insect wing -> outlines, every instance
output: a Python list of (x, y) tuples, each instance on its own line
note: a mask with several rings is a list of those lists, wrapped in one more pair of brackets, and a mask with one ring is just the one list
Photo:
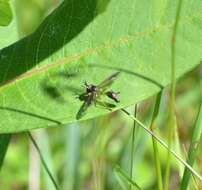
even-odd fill
[(83, 94), (78, 95), (78, 99), (82, 101), (84, 101), (88, 98), (88, 94), (87, 93), (83, 93)]
[(115, 81), (120, 72), (117, 72), (113, 74), (107, 78), (98, 85), (98, 88), (102, 89), (103, 91), (107, 89), (107, 88), (111, 86), (114, 81), (114, 79)]
[(85, 99), (83, 99), (84, 102), (81, 106), (76, 116), (77, 119), (79, 119), (84, 116), (88, 108), (92, 103), (94, 100), (94, 98), (93, 93), (91, 94), (88, 95), (88, 97), (86, 93), (85, 96), (86, 94)]
[(91, 93), (88, 97), (86, 101), (86, 105), (89, 106), (91, 105), (94, 100), (94, 93)]

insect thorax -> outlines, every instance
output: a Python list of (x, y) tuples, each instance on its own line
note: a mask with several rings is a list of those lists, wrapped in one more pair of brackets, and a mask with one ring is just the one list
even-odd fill
[(86, 92), (89, 93), (97, 92), (97, 86), (90, 84), (92, 85), (88, 85), (86, 88)]

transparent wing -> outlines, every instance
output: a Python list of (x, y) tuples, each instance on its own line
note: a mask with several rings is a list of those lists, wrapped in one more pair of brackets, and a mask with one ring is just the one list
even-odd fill
[(94, 94), (93, 93), (91, 94), (90, 95), (85, 97), (85, 99), (83, 99), (84, 102), (81, 106), (76, 116), (77, 119), (79, 119), (84, 116), (89, 106), (91, 106), (93, 101), (94, 101)]
[(102, 89), (103, 91), (107, 89), (107, 88), (111, 86), (114, 81), (114, 79), (115, 81), (117, 77), (120, 73), (121, 72), (117, 72), (111, 75), (99, 84), (98, 83), (98, 88)]

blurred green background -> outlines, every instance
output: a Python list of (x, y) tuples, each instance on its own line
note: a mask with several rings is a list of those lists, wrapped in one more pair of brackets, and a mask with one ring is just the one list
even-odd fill
[[(133, 121), (121, 112), (114, 112), (109, 115), (80, 123), (76, 123), (63, 127), (45, 129), (31, 131), (34, 137), (39, 145), (47, 163), (62, 189), (67, 190), (76, 190), (80, 189), (91, 190), (113, 190), (122, 189), (116, 173), (113, 169), (115, 165), (119, 165), (129, 175), (130, 171), (131, 145)], [(12, 140), (9, 147), (4, 164), (0, 173), (0, 189), (5, 190), (35, 190), (39, 189), (46, 190), (50, 190), (54, 189), (52, 183), (41, 165), (38, 154), (25, 133), (12, 135)], [(190, 140), (190, 132), (194, 124), (201, 100), (200, 79), (202, 71), (202, 66), (200, 66), (179, 80), (177, 84), (176, 109), (179, 136), (181, 144), (183, 148), (183, 153), (187, 151)], [(33, 32), (48, 14), (63, 1), (57, 0), (17, 0), (12, 2), (12, 6), (17, 24), (19, 39)], [(154, 161), (152, 143), (151, 137), (141, 129), (137, 127), (135, 138), (135, 150), (133, 172), (134, 170), (134, 180), (145, 190), (150, 190), (157, 189), (156, 184)], [(160, 113), (158, 117), (158, 134), (163, 139), (167, 139), (167, 128), (169, 94), (169, 90), (167, 87), (164, 91), (162, 101), (161, 99)], [(138, 112), (137, 117), (146, 124), (150, 124), (153, 110), (155, 97), (152, 97), (138, 104)], [(179, 188), (179, 163), (173, 158), (172, 167), (171, 184), (170, 189), (174, 190)], [(195, 167), (198, 172), (202, 173), (202, 142), (199, 147), (198, 158), (196, 161)], [(164, 172), (166, 159), (166, 150), (159, 146), (162, 165), (162, 169)], [(132, 114), (135, 106), (128, 108)]]

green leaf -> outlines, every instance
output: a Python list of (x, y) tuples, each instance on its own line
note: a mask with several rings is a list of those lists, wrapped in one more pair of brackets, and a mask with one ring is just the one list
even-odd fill
[[(83, 84), (85, 80), (90, 83), (98, 84), (107, 77), (117, 71), (121, 72), (117, 79), (110, 88), (120, 92), (120, 101), (114, 109), (114, 110), (134, 104), (156, 93), (162, 88), (170, 83), (171, 39), (177, 5), (178, 2), (162, 1), (153, 0), (149, 2), (145, 0), (141, 1), (127, 0), (107, 0), (103, 1), (97, 0), (75, 0), (73, 1), (66, 1), (49, 16), (45, 19), (36, 32), (11, 46), (1, 50), (0, 67), (0, 79), (2, 87), (0, 89), (0, 109), (1, 133), (17, 132), (34, 128), (46, 127), (58, 125), (77, 121), (76, 117), (83, 103), (75, 96), (85, 91)], [(176, 77), (178, 78), (198, 65), (201, 59), (202, 29), (202, 16), (200, 8), (202, 4), (201, 0), (190, 1), (184, 0), (176, 39)], [(80, 120), (88, 119), (111, 112), (111, 110), (92, 105)], [(105, 98), (102, 100), (112, 103), (109, 99)]]
[[(19, 40), (17, 24), (17, 19), (14, 11), (13, 11), (13, 15), (12, 22), (7, 26), (1, 26), (1, 24), (0, 25), (0, 49), (1, 49), (8, 46), (9, 45), (17, 41), (18, 40)], [(12, 10), (14, 10), (14, 2), (12, 1), (11, 0), (7, 6), (10, 6), (11, 4)], [(1, 14), (3, 13), (1, 9), (0, 11), (0, 20), (4, 18)], [(1, 4), (4, 2), (4, 0), (2, 1), (0, 0), (0, 6), (1, 8)], [(6, 3), (8, 1), (6, 0), (5, 0)], [(1, 60), (1, 56), (0, 58)], [(1, 20), (0, 22), (1, 23)]]
[(12, 17), (12, 12), (9, 2), (9, 0), (0, 0), (0, 26), (5, 26), (9, 25), (12, 20), (13, 16)]
[(0, 170), (1, 168), (3, 164), (3, 163), (7, 150), (10, 140), (11, 136), (10, 134), (0, 134), (0, 151), (1, 149), (0, 154)]

